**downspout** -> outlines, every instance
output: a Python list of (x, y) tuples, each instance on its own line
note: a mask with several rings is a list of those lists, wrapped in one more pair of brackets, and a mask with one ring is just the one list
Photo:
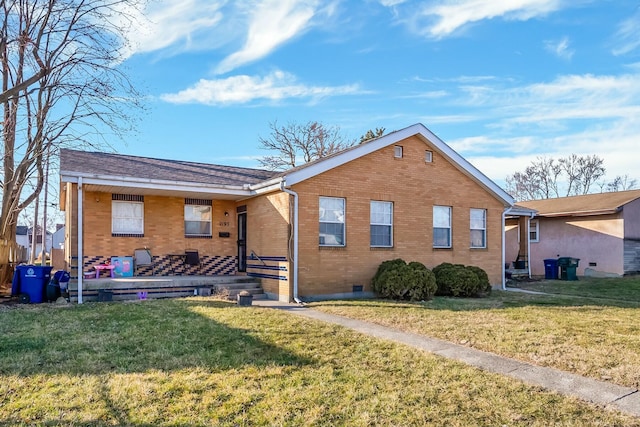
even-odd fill
[[(530, 280), (531, 278), (531, 244), (530, 235), (531, 237), (530, 230), (530, 223), (533, 218), (536, 214), (532, 212), (529, 216), (528, 220), (527, 221), (527, 258), (528, 276)], [(538, 232), (539, 234), (539, 229)]]
[(78, 304), (83, 304), (83, 276), (84, 278), (83, 269), (83, 200), (82, 177), (78, 177), (78, 198), (77, 227), (77, 233), (78, 245), (77, 249), (78, 261), (78, 266), (77, 270), (78, 274)]
[(504, 270), (505, 263), (506, 257), (506, 235), (505, 237), (506, 229), (506, 215), (512, 211), (512, 205), (510, 207), (504, 210), (502, 214), (502, 256), (501, 271), (503, 271), (502, 276), (502, 290), (506, 290), (506, 276)]
[(297, 303), (303, 303), (298, 297), (298, 272), (299, 268), (298, 261), (298, 199), (299, 199), (298, 195), (295, 191), (285, 188), (285, 183), (283, 180), (280, 184), (280, 189), (284, 192), (294, 197), (294, 205), (293, 222), (294, 222), (292, 230), (293, 236), (293, 300)]

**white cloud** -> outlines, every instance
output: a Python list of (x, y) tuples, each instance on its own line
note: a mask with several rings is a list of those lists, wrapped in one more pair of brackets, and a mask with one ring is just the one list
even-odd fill
[(640, 47), (640, 10), (633, 15), (619, 24), (618, 29), (614, 37), (617, 47), (613, 49), (613, 55), (621, 55), (626, 54)]
[(282, 44), (309, 29), (311, 19), (314, 17), (317, 1), (283, 0), (266, 0), (257, 5), (252, 12), (249, 22), (249, 26), (245, 44), (242, 49), (225, 58), (216, 69), (216, 73), (221, 74), (233, 70), (239, 66), (256, 60), (266, 56)]
[(558, 41), (545, 41), (545, 48), (550, 52), (558, 57), (564, 59), (569, 60), (574, 56), (575, 51), (569, 48), (570, 44), (568, 37), (565, 37)]
[(539, 16), (543, 16), (560, 9), (562, 0), (494, 0), (490, 1), (482, 0), (446, 0), (436, 5), (425, 7), (421, 13), (415, 12), (418, 20), (426, 19), (429, 24), (425, 26), (424, 22), (414, 22), (414, 30), (434, 38), (440, 38), (450, 35), (471, 23), (494, 18), (502, 18), (506, 20), (516, 20), (525, 21)]
[(241, 75), (220, 79), (211, 80), (203, 79), (191, 87), (174, 94), (165, 94), (161, 96), (164, 101), (177, 104), (196, 103), (210, 105), (242, 104), (261, 99), (264, 100), (277, 101), (289, 98), (309, 99), (315, 100), (326, 97), (361, 93), (357, 85), (337, 86), (333, 87), (309, 86), (297, 83), (295, 76), (281, 71), (276, 71), (264, 77)]
[(640, 178), (637, 171), (638, 137), (640, 133), (640, 74), (629, 74), (617, 76), (601, 76), (586, 74), (561, 76), (550, 82), (525, 85), (520, 87), (495, 85), (461, 87), (458, 104), (466, 108), (456, 117), (473, 119), (480, 123), (485, 123), (485, 130), (480, 135), (451, 139), (448, 143), (491, 178), (498, 182), (514, 172), (523, 170), (536, 156), (545, 155), (558, 158), (572, 154), (585, 155), (597, 155), (603, 158), (609, 182), (617, 175), (629, 174), (633, 178)]
[[(142, 6), (143, 1), (120, 2), (121, 14), (121, 21), (129, 28), (126, 37), (128, 44), (127, 49), (123, 54), (125, 58), (138, 53), (152, 52), (170, 48), (177, 50), (197, 50), (219, 46), (225, 38), (225, 31), (220, 31), (219, 27), (223, 19), (222, 9), (226, 2), (212, 0), (208, 1), (190, 0), (157, 0), (153, 2), (149, 2), (146, 8)], [(133, 17), (133, 23), (128, 20), (128, 16)]]

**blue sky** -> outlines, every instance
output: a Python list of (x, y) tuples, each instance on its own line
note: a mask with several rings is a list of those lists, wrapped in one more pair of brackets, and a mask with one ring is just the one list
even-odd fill
[(522, 169), (538, 156), (598, 155), (604, 158), (608, 179), (627, 174), (639, 180), (640, 145), (640, 2), (627, 0), (438, 0), (428, 1), (378, 0), (346, 1), (283, 0), (227, 1), (205, 0), (152, 0), (140, 21), (127, 35), (132, 44), (123, 64), (148, 96), (148, 113), (141, 117), (138, 133), (113, 146), (122, 153), (252, 167), (258, 167), (257, 158), (267, 153), (259, 149), (258, 138), (270, 136), (269, 123), (320, 121), (329, 126), (339, 126), (345, 138), (357, 139), (369, 129), (384, 127), (388, 132), (420, 122), (500, 185), (509, 174)]

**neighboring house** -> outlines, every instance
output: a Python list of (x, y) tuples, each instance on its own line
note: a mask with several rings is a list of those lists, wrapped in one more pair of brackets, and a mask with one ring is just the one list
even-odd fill
[(64, 249), (65, 235), (65, 228), (64, 224), (56, 224), (56, 231), (53, 233), (52, 238), (52, 249)]
[[(36, 233), (35, 254), (36, 258), (40, 258), (43, 248), (42, 227), (38, 225)], [(46, 237), (44, 245), (44, 249), (47, 254), (51, 253), (52, 244), (52, 240), (53, 234), (47, 230)], [(29, 244), (27, 253), (31, 254), (33, 243), (33, 227), (28, 228), (28, 234)]]
[[(21, 261), (25, 262), (29, 259), (31, 252), (33, 236), (33, 227), (23, 226), (16, 226), (16, 243), (24, 248), (22, 259)], [(38, 227), (35, 250), (36, 257), (40, 256), (42, 249), (42, 240), (41, 227)], [(53, 234), (48, 231), (47, 230), (45, 246), (45, 251), (50, 254), (53, 242)]]
[(19, 247), (16, 256), (17, 257), (16, 262), (25, 262), (28, 260), (29, 254), (28, 250), (30, 246), (29, 226), (22, 226), (18, 225), (16, 228), (16, 243)]
[[(421, 262), (431, 268), (443, 262), (480, 266), (487, 271), (493, 285), (503, 284), (503, 224), (505, 210), (513, 208), (511, 197), (420, 123), (291, 170), (280, 172), (104, 153), (61, 150), (61, 205), (66, 212), (66, 252), (70, 265), (79, 258), (83, 272), (112, 256), (131, 256), (136, 248), (149, 248), (154, 265), (135, 273), (151, 275), (194, 274), (245, 274), (260, 278), (268, 297), (285, 301), (360, 295), (370, 290), (370, 281), (380, 262), (396, 258)], [(199, 250), (200, 265), (186, 267), (178, 255), (189, 249)]]
[(506, 260), (516, 260), (518, 248), (522, 247), (520, 236), (524, 239), (529, 235), (531, 274), (537, 276), (545, 276), (544, 260), (562, 257), (580, 258), (577, 275), (594, 274), (611, 274), (618, 275), (631, 274), (640, 272), (640, 190), (631, 190), (522, 202), (517, 205), (537, 211), (530, 221), (529, 233), (522, 232), (523, 220), (507, 220), (506, 231)]

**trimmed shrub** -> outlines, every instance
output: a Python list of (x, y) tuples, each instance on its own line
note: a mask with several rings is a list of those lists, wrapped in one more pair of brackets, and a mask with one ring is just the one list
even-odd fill
[(427, 300), (432, 298), (437, 288), (434, 274), (421, 263), (415, 262), (407, 264), (402, 260), (396, 259), (397, 260), (385, 261), (380, 265), (377, 272), (372, 281), (374, 291), (380, 296), (385, 298), (409, 300)]
[(433, 269), (436, 279), (437, 287), (437, 291), (436, 295), (462, 297), (476, 296), (480, 292), (481, 288), (480, 280), (475, 272), (460, 264), (443, 263)]
[(374, 291), (375, 291), (376, 282), (380, 275), (386, 271), (401, 266), (406, 265), (406, 263), (403, 259), (397, 258), (399, 259), (388, 260), (381, 263), (378, 268), (377, 271), (372, 280)]
[(467, 266), (467, 269), (475, 273), (478, 278), (479, 282), (479, 291), (477, 295), (481, 297), (490, 295), (492, 288), (486, 271), (479, 267), (475, 266)]

